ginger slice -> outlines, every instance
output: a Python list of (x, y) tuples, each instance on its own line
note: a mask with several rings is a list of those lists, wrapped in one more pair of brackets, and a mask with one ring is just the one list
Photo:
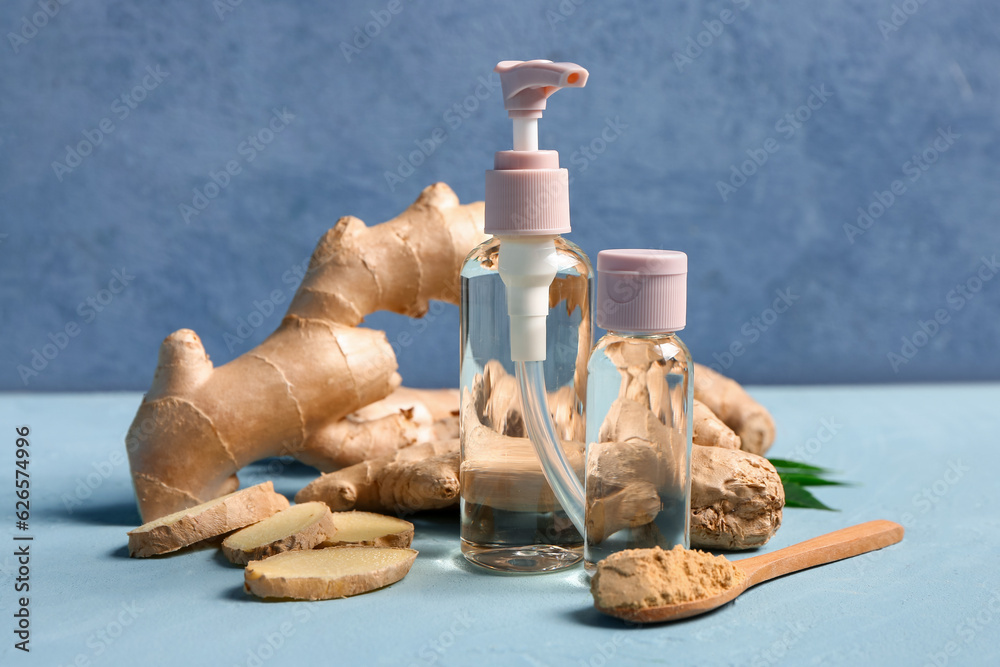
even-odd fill
[(346, 597), (369, 592), (399, 581), (408, 573), (418, 553), (414, 549), (367, 547), (334, 547), (314, 550), (286, 552), (263, 560), (249, 563), (245, 571), (245, 590), (261, 598), (287, 598), (305, 600), (320, 600)]
[(332, 520), (335, 530), (318, 546), (322, 547), (345, 546), (395, 547), (407, 547), (411, 545), (414, 533), (414, 524), (402, 519), (369, 512), (352, 511), (333, 513)]
[(227, 537), (222, 544), (222, 550), (227, 559), (234, 564), (246, 565), (250, 561), (259, 560), (287, 551), (310, 549), (320, 544), (334, 532), (333, 515), (327, 506), (320, 502), (309, 502), (292, 506), (259, 522), (242, 529)]
[(145, 557), (172, 552), (200, 541), (227, 533), (260, 521), (289, 507), (289, 500), (274, 491), (272, 482), (267, 482), (234, 492), (188, 509), (176, 512), (147, 523), (129, 532), (128, 548), (131, 557)]

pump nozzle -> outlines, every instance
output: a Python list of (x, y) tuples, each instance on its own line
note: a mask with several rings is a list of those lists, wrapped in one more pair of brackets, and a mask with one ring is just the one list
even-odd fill
[(523, 117), (540, 118), (546, 107), (546, 99), (559, 89), (566, 87), (584, 88), (589, 75), (586, 69), (573, 63), (556, 63), (546, 60), (533, 60), (529, 61), (501, 61), (493, 70), (500, 74), (504, 103), (510, 118)]
[(564, 87), (584, 88), (589, 75), (587, 70), (573, 63), (556, 63), (547, 60), (501, 61), (494, 70), (500, 74), (504, 104), (510, 118), (514, 120), (514, 151), (538, 151), (537, 132), (537, 119), (541, 118), (549, 96)]

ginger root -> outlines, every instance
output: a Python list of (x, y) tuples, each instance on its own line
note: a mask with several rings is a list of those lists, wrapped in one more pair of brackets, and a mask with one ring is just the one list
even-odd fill
[[(769, 448), (775, 437), (774, 422), (767, 410), (753, 399), (738, 383), (703, 365), (694, 364), (693, 443), (703, 445), (745, 450), (761, 454)], [(606, 348), (606, 353), (622, 373), (618, 399), (627, 399), (648, 409), (652, 414), (645, 418), (662, 419), (663, 402), (668, 391), (663, 376), (663, 371), (645, 346), (614, 343)], [(629, 422), (636, 415), (609, 415), (610, 428), (621, 428), (620, 424)], [(617, 439), (604, 433), (602, 428), (601, 440)]]
[(660, 455), (655, 447), (645, 441), (612, 442), (592, 443), (587, 459), (587, 476), (586, 483), (588, 502), (586, 510), (587, 538), (590, 543), (597, 544), (618, 531), (627, 528), (636, 528), (651, 523), (660, 511), (662, 503), (659, 494), (661, 470)]
[(261, 598), (280, 598), (304, 600), (321, 600), (347, 597), (373, 591), (401, 580), (409, 571), (417, 555), (417, 551), (405, 548), (359, 547), (336, 547), (313, 550), (287, 552), (259, 561), (252, 562), (245, 568), (245, 590)]
[(324, 472), (328, 472), (348, 467), (366, 460), (390, 455), (400, 449), (416, 444), (458, 436), (457, 418), (447, 406), (458, 404), (458, 390), (428, 390), (399, 387), (391, 394), (313, 432), (296, 456), (299, 460)]
[(447, 507), (456, 503), (459, 496), (459, 440), (454, 440), (418, 444), (399, 450), (391, 455), (363, 462), (347, 468), (320, 476), (296, 494), (296, 502), (323, 501), (334, 511), (358, 510), (374, 512), (398, 512), (403, 513)]
[(272, 482), (268, 481), (215, 499), (194, 507), (161, 517), (128, 532), (128, 548), (131, 557), (146, 557), (168, 553), (210, 538), (219, 536), (265, 519), (289, 507), (288, 499), (274, 491)]
[(712, 446), (730, 449), (741, 449), (742, 444), (739, 436), (731, 429), (703, 403), (695, 399), (693, 403), (693, 444), (705, 446)]
[(333, 436), (328, 434), (345, 416), (389, 395), (398, 383), (395, 356), (383, 332), (356, 327), (366, 314), (382, 309), (411, 316), (423, 316), (431, 299), (457, 302), (460, 267), (470, 249), (483, 238), (483, 202), (459, 206), (458, 198), (443, 182), (430, 186), (397, 218), (370, 228), (357, 218), (344, 217), (322, 237), (313, 253), (307, 273), (278, 329), (258, 347), (222, 366), (214, 368), (195, 332), (184, 329), (171, 334), (162, 344), (156, 374), (125, 439), (140, 513), (146, 522), (233, 491), (238, 487), (237, 471), (249, 463), (269, 456), (290, 454), (333, 469), (342, 460), (328, 452)]
[(709, 367), (696, 363), (694, 371), (694, 398), (706, 406), (740, 437), (742, 449), (752, 453), (762, 455), (769, 449), (775, 438), (775, 424), (769, 412), (746, 392), (736, 381), (724, 376)]
[[(692, 448), (691, 475), (690, 541), (693, 547), (739, 550), (756, 548), (766, 543), (781, 526), (784, 491), (778, 474), (767, 460), (757, 455), (739, 450), (696, 445)], [(591, 446), (587, 482), (590, 500), (587, 510), (588, 541), (597, 543), (623, 528), (636, 528), (652, 522), (661, 509), (656, 451), (648, 444), (611, 442)]]
[(767, 459), (749, 452), (713, 447), (694, 446), (692, 460), (691, 527), (691, 544), (698, 547), (731, 550), (749, 549), (761, 546), (771, 538), (781, 525), (784, 490), (777, 472)]
[(237, 531), (223, 541), (221, 547), (223, 553), (231, 563), (242, 565), (287, 551), (310, 549), (318, 545), (334, 532), (333, 516), (328, 507), (322, 503), (304, 503), (289, 507), (259, 522)]

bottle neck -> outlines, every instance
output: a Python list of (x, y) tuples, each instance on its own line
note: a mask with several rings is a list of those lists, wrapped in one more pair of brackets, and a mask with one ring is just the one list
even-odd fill
[(507, 233), (502, 233), (492, 236), (502, 243), (515, 244), (517, 243), (537, 245), (545, 242), (561, 240), (562, 236), (555, 234), (527, 235), (522, 235)]
[(677, 332), (673, 331), (661, 332), (639, 332), (623, 330), (612, 330), (608, 329), (608, 334), (617, 337), (626, 339), (657, 340), (671, 338), (675, 337)]

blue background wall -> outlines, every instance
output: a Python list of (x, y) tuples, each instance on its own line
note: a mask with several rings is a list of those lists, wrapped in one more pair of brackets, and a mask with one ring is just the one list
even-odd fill
[[(497, 88), (480, 87), (500, 59), (573, 60), (592, 72), (587, 89), (559, 93), (541, 125), (541, 145), (559, 150), (572, 175), (573, 238), (593, 257), (601, 247), (644, 246), (678, 248), (690, 254), (690, 316), (685, 337), (696, 356), (747, 382), (796, 383), (1000, 379), (1000, 286), (986, 260), (1000, 252), (1000, 5), (990, 0), (900, 2), (874, 1), (542, 2), (403, 2), (392, 15), (387, 0), (343, 2), (70, 2), (47, 19), (34, 0), (7, 0), (0, 12), (0, 389), (138, 389), (148, 387), (161, 338), (182, 326), (198, 330), (217, 365), (252, 347), (276, 326), (287, 301), (238, 346), (224, 340), (273, 291), (290, 298), (296, 269), (339, 215), (353, 214), (372, 224), (396, 215), (430, 182), (446, 180), (465, 202), (483, 197), (483, 171), (511, 139)], [(454, 385), (457, 375), (457, 312), (439, 307), (400, 367), (411, 385)], [(241, 169), (201, 213), (186, 221), (179, 207), (232, 159)], [(412, 175), (390, 186), (385, 175), (439, 127), (448, 136)], [(77, 334), (26, 384), (17, 369), (68, 325)], [(860, 236), (846, 230), (893, 182), (900, 193)], [(241, 143), (269, 124), (274, 108), (295, 115), (261, 152)], [(67, 172), (67, 149), (103, 126), (101, 144)], [(116, 269), (135, 277), (98, 312), (86, 299), (102, 299)], [(368, 320), (394, 337), (415, 325), (397, 316), (378, 315)], [(767, 146), (773, 151), (744, 183), (730, 173)], [(354, 52), (343, 47), (378, 16), (392, 18)], [(775, 318), (769, 310), (778, 292), (790, 290), (793, 305)], [(951, 139), (928, 152), (926, 171), (909, 162), (950, 130)], [(614, 142), (597, 142), (610, 119)], [(723, 199), (719, 181), (740, 184)]]

